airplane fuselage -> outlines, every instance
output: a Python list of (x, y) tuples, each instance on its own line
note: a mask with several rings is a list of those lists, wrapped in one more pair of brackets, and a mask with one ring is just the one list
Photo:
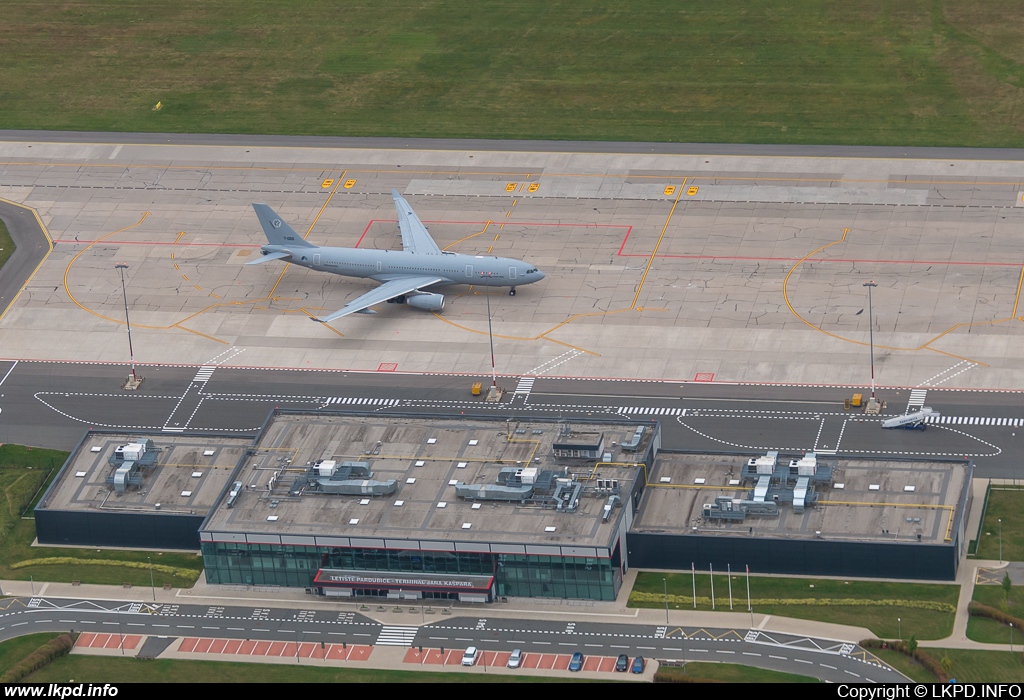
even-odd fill
[[(290, 248), (292, 255), (287, 262), (317, 271), (327, 272), (349, 277), (366, 278), (381, 282), (407, 276), (430, 276), (443, 277), (446, 281), (438, 282), (438, 286), (453, 284), (467, 284), (483, 286), (514, 287), (538, 281), (545, 276), (536, 267), (516, 259), (449, 253), (427, 255), (401, 251), (330, 247)], [(263, 245), (260, 252), (265, 255), (285, 250), (285, 246)]]

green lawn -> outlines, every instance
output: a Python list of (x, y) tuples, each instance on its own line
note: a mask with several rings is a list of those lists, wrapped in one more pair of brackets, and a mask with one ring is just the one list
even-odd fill
[(223, 0), (214, 3), (83, 0), (73, 3), (5, 3), (0, 41), (4, 48), (4, 80), (0, 95), (0, 128), (386, 136), (475, 137), (705, 142), (1024, 146), (1024, 126), (1019, 107), (1024, 80), (1024, 6), (1017, 0), (832, 0), (725, 0), (716, 3), (606, 2), (414, 0), (276, 2), (272, 0)]
[(124, 658), (80, 655), (69, 655), (59, 659), (26, 678), (24, 682), (37, 683), (62, 682), (121, 683), (173, 683), (178, 682), (219, 683), (424, 683), (533, 682), (576, 682), (589, 680), (573, 677), (541, 677), (524, 674), (399, 671), (357, 668), (316, 668), (299, 664), (276, 664), (170, 660), (142, 660), (129, 657)]
[[(13, 253), (15, 249), (15, 245), (3, 220), (0, 220), (0, 269)], [(0, 313), (4, 310), (0, 308)]]
[[(751, 593), (754, 612), (866, 627), (880, 638), (897, 638), (901, 632), (905, 639), (913, 635), (920, 639), (939, 639), (951, 634), (959, 587), (953, 585), (751, 576)], [(630, 606), (656, 608), (664, 606), (664, 578), (667, 583), (671, 609), (692, 610), (692, 579), (690, 573), (670, 574), (639, 572), (630, 598)], [(711, 579), (706, 572), (696, 576), (698, 609), (710, 610)], [(746, 611), (746, 576), (733, 575), (734, 612)], [(727, 575), (715, 575), (716, 610), (729, 610)], [(906, 602), (902, 605), (884, 604), (886, 600)], [(825, 605), (814, 601), (829, 601)]]
[[(1024, 666), (1020, 653), (953, 649), (927, 648), (927, 652), (940, 661), (944, 656), (948, 656), (952, 664), (950, 672), (957, 681), (969, 683), (1024, 682)], [(916, 662), (901, 654), (891, 651), (872, 650), (874, 654), (884, 661), (914, 680), (920, 682), (935, 683), (936, 679)]]
[(1000, 560), (1000, 528), (1002, 533), (1002, 557), (1004, 561), (1024, 561), (1024, 495), (1024, 490), (1004, 487), (992, 487), (989, 491), (985, 517), (980, 529), (978, 540), (977, 558), (987, 560)]
[[(167, 566), (182, 570), (177, 574), (154, 567), (153, 582), (158, 587), (169, 584), (175, 587), (187, 587), (193, 585), (202, 569), (202, 558), (196, 553), (150, 552), (82, 548), (32, 547), (35, 536), (35, 523), (32, 517), (32, 509), (68, 456), (67, 452), (2, 444), (0, 448), (0, 489), (4, 497), (0, 509), (0, 579), (68, 582), (77, 580), (87, 583), (119, 585), (128, 582), (138, 586), (150, 586), (149, 558), (157, 566)], [(55, 557), (69, 558), (73, 561), (17, 567), (18, 563)], [(90, 564), (90, 560), (130, 562), (143, 568)]]
[(61, 633), (36, 633), (8, 640), (0, 643), (0, 674), (9, 669), (52, 639), (58, 637)]
[[(673, 677), (677, 677), (733, 683), (816, 683), (821, 682), (816, 678), (786, 673), (735, 664), (694, 662), (686, 664), (685, 671), (680, 667), (660, 667), (656, 675), (665, 677), (665, 683)], [(660, 680), (657, 676), (656, 682)]]
[[(1012, 586), (1007, 599), (1002, 587), (995, 585), (976, 585), (974, 589), (973, 600), (1006, 612), (1017, 617), (1024, 618), (1024, 586)], [(1011, 640), (1011, 632), (1008, 626), (987, 618), (973, 616), (969, 619), (967, 634), (970, 639), (982, 642), (1009, 644)], [(1017, 629), (1013, 631), (1013, 644), (1024, 643), (1024, 631)]]

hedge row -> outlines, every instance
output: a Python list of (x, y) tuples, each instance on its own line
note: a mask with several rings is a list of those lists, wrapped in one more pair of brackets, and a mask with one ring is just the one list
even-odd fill
[[(751, 600), (751, 605), (760, 607), (785, 605), (816, 606), (871, 607), (877, 606), (896, 607), (929, 610), (945, 613), (955, 613), (956, 609), (954, 604), (925, 600), (837, 598), (758, 598)], [(652, 603), (665, 604), (665, 594), (653, 592), (634, 592), (630, 595), (629, 603)], [(693, 597), (672, 594), (668, 596), (668, 603), (693, 605)], [(698, 605), (711, 606), (711, 598), (706, 596), (697, 596)], [(725, 599), (718, 597), (717, 602)]]
[(1018, 629), (1024, 629), (1024, 619), (1010, 615), (996, 608), (973, 601), (969, 603), (968, 609), (969, 615), (990, 618), (1004, 625), (1012, 625)]
[(43, 667), (55, 659), (70, 652), (74, 644), (74, 640), (70, 634), (63, 634), (48, 642), (30, 654), (21, 661), (3, 673), (0, 677), (0, 683), (14, 683)]
[(927, 669), (939, 682), (946, 683), (952, 678), (942, 666), (940, 662), (921, 648), (914, 641), (912, 645), (902, 640), (890, 641), (875, 639), (870, 639), (859, 642), (860, 646), (867, 649), (891, 649), (914, 659)]
[(195, 578), (197, 570), (158, 564), (152, 565), (142, 562), (100, 559), (79, 559), (68, 557), (49, 557), (22, 561), (11, 564), (9, 568), (18, 569), (34, 566), (55, 565), (81, 565), (104, 566), (117, 566), (136, 569), (148, 569), (152, 566), (152, 570), (171, 575), (187, 578)]

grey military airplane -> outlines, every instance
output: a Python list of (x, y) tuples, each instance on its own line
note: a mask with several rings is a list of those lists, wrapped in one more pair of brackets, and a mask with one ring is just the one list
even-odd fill
[(492, 287), (510, 287), (509, 295), (516, 295), (516, 286), (534, 283), (544, 278), (544, 274), (532, 265), (515, 259), (452, 253), (441, 250), (407, 202), (396, 190), (392, 190), (404, 251), (316, 246), (303, 239), (266, 204), (253, 203), (253, 207), (269, 242), (261, 247), (261, 257), (246, 264), (258, 264), (279, 260), (311, 269), (350, 277), (369, 278), (381, 283), (379, 287), (353, 300), (338, 311), (312, 320), (327, 323), (353, 313), (374, 314), (370, 307), (383, 302), (403, 304), (429, 311), (442, 311), (445, 296), (430, 289), (456, 284), (467, 284)]

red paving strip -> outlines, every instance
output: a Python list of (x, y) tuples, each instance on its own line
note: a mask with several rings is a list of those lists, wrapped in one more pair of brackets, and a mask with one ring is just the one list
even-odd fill
[(405, 663), (412, 663), (421, 664), (425, 662), (428, 652), (420, 653), (417, 648), (411, 646), (407, 651), (403, 661)]
[(571, 659), (571, 655), (557, 655), (555, 663), (552, 668), (556, 670), (567, 670), (569, 666)]
[(540, 654), (532, 654), (524, 654), (524, 658), (522, 664), (523, 668), (537, 668), (541, 658)]
[[(258, 656), (276, 656), (282, 658), (295, 657), (298, 649), (298, 658), (337, 660), (367, 660), (372, 652), (373, 646), (356, 646), (347, 648), (337, 644), (323, 645), (309, 642), (305, 643), (231, 640), (207, 638), (195, 638), (185, 637), (179, 647), (179, 651), (187, 653), (230, 654)], [(79, 637), (79, 646), (84, 646), (83, 639), (94, 647), (117, 648), (120, 638), (116, 635), (95, 635), (90, 633), (87, 638), (84, 634)], [(124, 636), (124, 648), (136, 648), (141, 641), (141, 635)]]
[(322, 659), (324, 655), (324, 649), (319, 644), (311, 643), (303, 643), (299, 645), (298, 657), (303, 658), (307, 658)]
[[(584, 665), (584, 670), (591, 671), (610, 672), (614, 672), (615, 663), (617, 659), (608, 657), (588, 657)], [(596, 664), (591, 663), (596, 660)]]
[(328, 650), (327, 657), (328, 660), (346, 660), (348, 657), (349, 650), (341, 647), (340, 645), (331, 645)]
[(93, 633), (81, 633), (75, 643), (75, 646), (78, 647), (88, 648), (91, 644), (96, 635)]
[(438, 649), (427, 649), (424, 653), (425, 658), (423, 663), (432, 664), (443, 664), (445, 655)]
[(552, 669), (557, 659), (556, 655), (546, 654), (542, 654), (539, 659), (535, 668), (542, 669)]
[(355, 646), (350, 649), (348, 660), (353, 661), (364, 661), (368, 660), (373, 650), (373, 646)]

